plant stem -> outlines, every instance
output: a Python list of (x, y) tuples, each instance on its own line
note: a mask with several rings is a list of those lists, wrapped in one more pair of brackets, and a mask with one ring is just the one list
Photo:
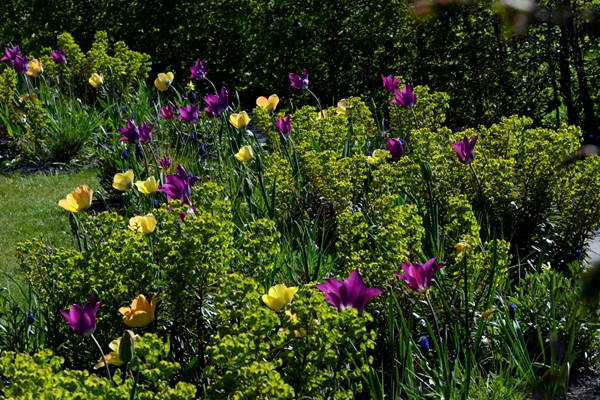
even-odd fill
[(323, 112), (323, 110), (319, 100), (315, 94), (309, 89), (307, 88), (306, 90), (314, 97), (317, 102), (318, 105), (320, 110), (321, 116), (324, 117)]
[(101, 347), (96, 339), (92, 333), (90, 336), (98, 348), (100, 352), (106, 371), (108, 379), (111, 381), (112, 381), (112, 379), (108, 365), (107, 360), (106, 362), (105, 356), (101, 348)]
[(471, 360), (470, 337), (469, 313), (468, 308), (468, 276), (467, 253), (465, 248), (464, 261), (464, 283), (465, 305), (465, 329), (466, 333), (465, 342), (465, 357), (467, 372), (466, 371), (465, 388), (465, 394), (464, 398), (468, 399), (471, 371), (471, 366), (470, 364)]

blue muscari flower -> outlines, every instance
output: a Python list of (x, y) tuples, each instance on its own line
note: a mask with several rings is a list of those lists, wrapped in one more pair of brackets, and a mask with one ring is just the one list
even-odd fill
[(424, 352), (427, 353), (430, 351), (430, 345), (428, 339), (425, 337), (424, 336), (421, 340), (421, 347)]
[(131, 119), (134, 120), (135, 120), (135, 115), (133, 112), (131, 115)]
[(190, 100), (194, 103), (196, 102), (197, 98), (196, 94), (194, 93), (196, 92), (191, 92), (189, 98), (190, 96)]
[(35, 320), (35, 317), (33, 312), (31, 311), (33, 310), (29, 310), (28, 312), (27, 319), (29, 325), (33, 325)]
[(52, 77), (48, 77), (48, 82), (49, 86), (51, 86), (53, 82), (53, 81)]
[(575, 250), (575, 257), (579, 260), (583, 259), (582, 258), (582, 254), (581, 250)]
[(127, 149), (124, 149), (122, 153), (123, 157), (123, 158), (128, 159), (129, 155), (129, 153)]
[(372, 152), (367, 150), (366, 153), (365, 151), (366, 156), (372, 156)]
[(204, 155), (206, 152), (204, 144), (203, 143), (200, 147), (199, 151), (200, 153), (200, 155)]
[(238, 197), (239, 197), (243, 196), (243, 192), (241, 188), (239, 189), (238, 190)]
[(126, 106), (122, 106), (122, 112), (125, 113), (127, 112), (127, 107)]
[(155, 208), (158, 208), (158, 200), (156, 199), (154, 199), (153, 202)]
[(511, 320), (514, 320), (515, 318), (515, 305), (512, 301), (509, 305), (509, 316)]
[(183, 93), (181, 93), (181, 96), (182, 100), (185, 100), (186, 98), (185, 94)]
[(189, 178), (193, 178), (194, 176), (195, 175), (191, 172), (188, 173)]
[(105, 110), (103, 106), (100, 105), (100, 112), (104, 112), (104, 110)]
[(443, 233), (441, 234), (440, 235), (440, 240), (443, 241), (447, 238), (446, 237)]

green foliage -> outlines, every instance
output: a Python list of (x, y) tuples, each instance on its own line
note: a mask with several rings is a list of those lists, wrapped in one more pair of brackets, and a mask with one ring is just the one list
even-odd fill
[(17, 74), (13, 68), (5, 68), (0, 75), (0, 105), (3, 109), (8, 106), (12, 106), (12, 104), (15, 98), (15, 93), (17, 85)]

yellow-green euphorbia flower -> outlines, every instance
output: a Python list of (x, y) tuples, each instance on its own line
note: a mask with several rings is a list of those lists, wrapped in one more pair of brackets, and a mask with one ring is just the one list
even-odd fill
[(293, 297), (298, 290), (298, 287), (293, 287), (287, 288), (285, 284), (277, 284), (269, 289), (269, 293), (262, 296), (263, 302), (275, 311), (279, 311), (283, 310), (288, 303), (290, 303)]
[(155, 79), (154, 83), (157, 89), (161, 91), (165, 91), (168, 90), (172, 83), (174, 79), (174, 75), (171, 71), (166, 73), (159, 73), (157, 78)]
[(129, 229), (137, 233), (145, 236), (151, 234), (155, 230), (157, 222), (155, 217), (151, 214), (147, 214), (146, 216), (136, 216), (132, 217), (129, 221)]
[(235, 158), (239, 161), (245, 163), (252, 161), (252, 160), (254, 156), (253, 151), (251, 146), (247, 145), (241, 147), (238, 153), (235, 154)]
[(154, 176), (150, 176), (147, 180), (143, 181), (138, 181), (135, 183), (138, 188), (139, 191), (145, 194), (150, 194), (155, 193), (158, 186), (158, 184)]
[(66, 198), (59, 201), (58, 205), (68, 211), (75, 213), (79, 213), (87, 209), (91, 206), (93, 190), (89, 189), (88, 185), (81, 185), (76, 188), (74, 192), (68, 194)]
[(103, 76), (96, 73), (93, 73), (89, 79), (89, 83), (96, 89), (98, 89), (102, 86), (103, 82)]
[(279, 102), (279, 98), (275, 93), (268, 98), (261, 96), (256, 100), (257, 107), (258, 106), (265, 108), (269, 112), (273, 112), (277, 106)]
[(119, 173), (115, 174), (113, 181), (113, 187), (120, 191), (127, 191), (132, 189), (133, 185), (134, 175), (133, 170), (129, 170), (124, 173)]
[(156, 294), (152, 296), (151, 303), (148, 302), (143, 294), (141, 294), (132, 301), (131, 307), (122, 307), (118, 310), (123, 316), (123, 320), (126, 325), (130, 327), (143, 327), (151, 323), (155, 319), (156, 299)]
[(230, 115), (230, 123), (235, 127), (239, 129), (242, 129), (246, 127), (249, 123), (251, 119), (249, 118), (248, 114), (244, 111), (243, 111), (239, 113), (234, 113)]
[(41, 62), (37, 59), (32, 59), (28, 64), (27, 75), (32, 77), (37, 78), (43, 73), (43, 70)]

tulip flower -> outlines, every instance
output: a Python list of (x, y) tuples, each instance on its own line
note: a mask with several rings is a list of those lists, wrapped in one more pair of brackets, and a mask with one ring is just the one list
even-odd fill
[(391, 100), (391, 104), (397, 104), (401, 105), (406, 109), (410, 109), (414, 107), (417, 99), (417, 95), (413, 91), (413, 85), (405, 85), (402, 90), (395, 89), (394, 94), (395, 92), (395, 98)]
[(157, 303), (156, 300), (156, 294), (153, 295), (150, 304), (142, 293), (133, 300), (130, 307), (122, 307), (118, 310), (123, 316), (123, 320), (126, 325), (130, 327), (144, 327), (154, 321), (155, 317), (155, 311)]
[(83, 211), (88, 209), (91, 205), (92, 201), (93, 190), (89, 189), (88, 185), (79, 185), (73, 193), (69, 193), (65, 199), (61, 199), (58, 204), (61, 207), (70, 212), (79, 213)]
[(401, 158), (404, 152), (403, 140), (395, 138), (391, 138), (386, 141), (386, 148), (390, 153), (392, 157), (392, 159), (397, 160)]
[(171, 71), (167, 73), (159, 73), (157, 78), (155, 79), (154, 84), (157, 89), (161, 91), (165, 91), (168, 90), (172, 83), (174, 79), (174, 75)]
[(28, 60), (26, 56), (20, 57), (22, 56), (16, 56), (11, 62), (17, 74), (25, 74), (28, 70), (29, 66), (28, 65)]
[(5, 47), (5, 56), (3, 56), (0, 60), (1, 61), (11, 61), (15, 60), (17, 56), (21, 56), (20, 49), (18, 45), (10, 49), (7, 47)]
[(206, 72), (207, 62), (202, 62), (198, 59), (195, 63), (194, 65), (190, 66), (191, 76), (190, 74), (190, 79), (194, 79), (203, 80), (206, 78)]
[(118, 173), (114, 175), (113, 182), (113, 187), (118, 190), (123, 192), (131, 190), (133, 186), (134, 175), (133, 170), (129, 170), (124, 173)]
[(52, 55), (48, 57), (57, 64), (64, 64), (67, 62), (65, 54), (63, 49), (59, 49), (61, 50), (52, 50)]
[(249, 123), (251, 119), (249, 118), (248, 114), (244, 111), (243, 111), (239, 113), (234, 113), (230, 115), (230, 123), (235, 127), (238, 129), (242, 129), (246, 127)]
[(475, 144), (479, 136), (475, 136), (470, 142), (465, 134), (464, 139), (457, 143), (452, 143), (453, 148), (456, 152), (460, 162), (464, 164), (469, 164), (473, 161), (475, 156), (474, 151)]
[(456, 245), (456, 255), (457, 257), (464, 254), (466, 251), (467, 246), (468, 248), (468, 244), (464, 242), (458, 242)]
[(268, 99), (266, 97), (262, 96), (258, 97), (256, 101), (257, 106), (264, 108), (269, 112), (273, 112), (276, 108), (279, 102), (279, 98), (276, 94), (272, 94)]
[(287, 288), (285, 284), (278, 284), (271, 287), (269, 290), (268, 294), (264, 294), (262, 297), (263, 302), (268, 306), (275, 311), (282, 311), (285, 307), (285, 306), (291, 302), (293, 297), (299, 289), (297, 287), (293, 287)]
[(147, 214), (146, 216), (135, 216), (130, 218), (128, 227), (133, 231), (138, 234), (145, 236), (153, 233), (156, 227), (157, 222), (155, 217), (151, 214)]
[(191, 187), (200, 179), (197, 177), (190, 177), (183, 166), (179, 165), (176, 169), (176, 175), (167, 175), (165, 178), (166, 183), (156, 190), (159, 192), (165, 192), (168, 200), (178, 199), (184, 204), (191, 205), (190, 196), (191, 198)]
[(159, 163), (161, 167), (161, 169), (165, 172), (169, 172), (170, 170), (171, 165), (172, 161), (170, 157), (166, 157), (166, 156), (159, 159)]
[(297, 89), (307, 89), (309, 84), (308, 75), (308, 71), (307, 69), (303, 71), (301, 75), (298, 75), (293, 73), (289, 73), (289, 77), (291, 86)]
[(342, 282), (336, 279), (330, 278), (325, 279), (325, 283), (316, 285), (317, 289), (325, 293), (325, 298), (327, 302), (336, 307), (338, 311), (342, 311), (348, 308), (356, 308), (359, 312), (363, 310), (367, 303), (371, 298), (384, 292), (385, 291), (378, 288), (367, 288), (364, 283), (362, 276), (356, 268), (347, 279)]
[(206, 95), (203, 99), (206, 102), (207, 106), (204, 110), (208, 116), (212, 118), (226, 110), (228, 106), (228, 93), (225, 87), (222, 87), (219, 96), (211, 94)]
[(32, 59), (28, 64), (27, 75), (32, 77), (37, 78), (43, 73), (43, 70), (41, 62), (37, 59)]
[(418, 292), (422, 292), (428, 290), (431, 284), (431, 280), (434, 273), (441, 269), (446, 263), (435, 264), (436, 258), (434, 257), (429, 260), (424, 264), (402, 262), (402, 266), (404, 274), (396, 273), (395, 275), (404, 280), (410, 288)]
[(103, 76), (96, 73), (93, 73), (89, 79), (89, 81), (90, 85), (94, 87), (96, 89), (100, 89), (104, 82), (103, 81)]
[(138, 187), (138, 190), (144, 194), (151, 194), (156, 192), (158, 185), (158, 184), (154, 176), (150, 176), (147, 180), (143, 181), (138, 181), (134, 184)]
[(160, 117), (168, 121), (174, 118), (174, 114), (175, 110), (173, 106), (171, 104), (167, 104), (167, 105), (161, 108), (160, 111), (159, 117)]
[(238, 153), (235, 154), (235, 158), (239, 161), (243, 163), (246, 163), (252, 161), (254, 157), (253, 150), (251, 146), (247, 145), (241, 147)]
[(284, 118), (278, 119), (275, 124), (282, 135), (288, 135), (291, 131), (291, 119), (290, 115), (288, 115)]
[[(109, 345), (109, 347), (112, 351), (104, 356), (106, 363), (110, 365), (121, 366), (125, 364), (120, 358), (119, 350), (121, 345), (122, 337), (120, 337), (112, 341)], [(94, 365), (94, 369), (101, 368), (105, 366), (104, 360), (101, 358), (98, 363)]]
[(398, 87), (400, 80), (400, 78), (394, 79), (393, 75), (385, 76), (381, 75), (383, 82), (384, 89), (385, 89), (388, 94), (393, 94)]
[(65, 319), (68, 326), (77, 334), (81, 336), (87, 337), (93, 334), (96, 329), (96, 315), (101, 302), (94, 303), (95, 297), (93, 293), (89, 298), (89, 302), (82, 307), (77, 304), (72, 304), (69, 311), (61, 310), (61, 314)]
[(177, 116), (177, 118), (189, 124), (193, 124), (194, 123), (199, 119), (198, 106), (195, 104), (190, 104), (187, 106), (183, 107), (179, 106), (179, 112), (181, 114)]
[(152, 140), (152, 130), (155, 124), (151, 124), (147, 125), (144, 121), (138, 128), (134, 120), (129, 120), (126, 127), (118, 130), (117, 132), (124, 135), (117, 140), (120, 141), (127, 141), (133, 143), (138, 143), (138, 141), (147, 142)]
[(338, 115), (337, 113), (338, 116), (342, 115), (344, 116), (348, 116), (348, 110), (347, 101), (346, 99), (342, 99), (337, 103)]

